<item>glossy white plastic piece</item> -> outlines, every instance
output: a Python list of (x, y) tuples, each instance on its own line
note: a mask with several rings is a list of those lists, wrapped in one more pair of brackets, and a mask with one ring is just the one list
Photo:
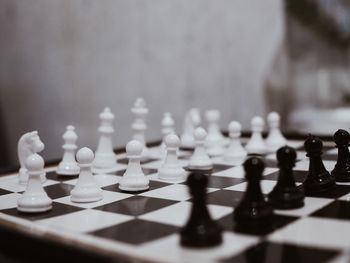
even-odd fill
[(264, 129), (264, 120), (259, 116), (255, 116), (251, 121), (251, 129), (252, 133), (251, 137), (246, 146), (246, 149), (249, 154), (258, 154), (263, 155), (267, 153), (267, 148), (264, 140), (262, 136), (262, 133)]
[(173, 134), (169, 134), (165, 139), (166, 151), (166, 156), (162, 165), (158, 170), (158, 177), (163, 180), (175, 182), (173, 181), (179, 181), (183, 180), (186, 173), (179, 162), (177, 154), (177, 151), (180, 145), (180, 140), (177, 135)]
[(195, 146), (194, 131), (200, 125), (201, 121), (201, 119), (199, 109), (195, 108), (192, 108), (186, 113), (184, 121), (183, 132), (181, 136), (181, 147), (186, 148), (194, 148)]
[(99, 116), (101, 123), (98, 132), (100, 133), (100, 137), (95, 155), (95, 158), (93, 164), (93, 169), (112, 169), (117, 167), (117, 159), (115, 154), (113, 148), (112, 136), (114, 132), (113, 123), (114, 119), (114, 115), (111, 111), (107, 106)]
[(149, 179), (145, 176), (143, 172), (140, 164), (141, 156), (143, 148), (142, 144), (137, 140), (131, 140), (126, 146), (126, 151), (128, 160), (129, 159), (127, 168), (122, 178), (119, 183), (119, 188), (124, 191), (132, 191), (130, 192), (147, 190), (149, 187)]
[(268, 136), (265, 140), (268, 152), (272, 153), (277, 151), (280, 148), (287, 145), (287, 141), (285, 137), (283, 135), (280, 129), (280, 115), (276, 112), (272, 112), (268, 114), (267, 119), (268, 124), (269, 128), (269, 132)]
[(160, 155), (163, 156), (166, 154), (166, 146), (165, 141), (166, 137), (170, 134), (175, 134), (175, 132), (174, 128), (175, 122), (170, 112), (165, 112), (162, 119), (161, 123), (162, 129), (161, 128), (162, 138), (162, 142), (160, 146)]
[(234, 165), (239, 165), (243, 163), (247, 155), (247, 152), (242, 145), (240, 140), (241, 134), (241, 125), (240, 123), (236, 121), (232, 121), (231, 123), (230, 121), (228, 128), (230, 140), (229, 145), (224, 155), (224, 159), (225, 161), (233, 164)]
[[(26, 185), (28, 181), (28, 177), (27, 168), (25, 164), (27, 158), (31, 155), (37, 153), (39, 153), (44, 150), (45, 146), (43, 142), (41, 141), (37, 131), (31, 131), (33, 132), (24, 133), (26, 134), (22, 135), (18, 143), (18, 156), (20, 165), (19, 174), (19, 184), (24, 185)], [(42, 183), (46, 181), (46, 175), (43, 169), (41, 176), (40, 174), (41, 181)]]
[(207, 148), (207, 153), (211, 156), (218, 156), (223, 154), (225, 150), (224, 144), (225, 144), (224, 136), (222, 134), (220, 130), (219, 122), (220, 120), (220, 111), (216, 110), (208, 110), (205, 115), (208, 125), (208, 133), (206, 139), (205, 144)]
[(18, 204), (17, 209), (22, 212), (31, 213), (39, 213), (47, 211), (52, 209), (52, 200), (48, 196), (43, 187), (41, 181), (41, 175), (44, 169), (44, 161), (42, 157), (36, 153), (35, 153), (26, 158), (25, 164), (27, 168), (28, 177), (28, 181), (26, 189), (22, 196), (18, 199), (17, 204)]
[(208, 170), (212, 169), (213, 167), (213, 163), (207, 153), (204, 145), (206, 136), (207, 136), (207, 133), (203, 128), (199, 127), (195, 129), (194, 134), (196, 145), (194, 152), (189, 161), (189, 169)]
[(103, 197), (103, 191), (99, 186), (94, 179), (91, 169), (92, 164), (94, 160), (94, 154), (92, 150), (86, 147), (84, 147), (78, 151), (76, 156), (78, 163), (80, 167), (80, 172), (78, 180), (75, 186), (71, 192), (71, 201), (74, 202), (84, 203), (91, 202), (95, 202), (101, 200)]
[(145, 140), (145, 132), (147, 128), (146, 119), (147, 116), (149, 111), (143, 98), (137, 98), (131, 111), (134, 116), (134, 122), (133, 122), (131, 127), (133, 132), (133, 140), (137, 140), (141, 143), (142, 147), (142, 151), (141, 158), (143, 160), (147, 160), (149, 156), (149, 151), (146, 145)]
[(74, 176), (79, 174), (80, 170), (80, 169), (75, 159), (75, 152), (77, 148), (76, 143), (78, 137), (75, 131), (75, 127), (71, 125), (70, 125), (66, 127), (66, 131), (63, 136), (64, 143), (62, 147), (64, 151), (63, 157), (56, 170), (56, 173), (61, 175), (68, 176)]

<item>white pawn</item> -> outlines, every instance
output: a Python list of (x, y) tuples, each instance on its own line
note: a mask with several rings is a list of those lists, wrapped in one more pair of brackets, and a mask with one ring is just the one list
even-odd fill
[(27, 186), (25, 191), (22, 195), (18, 200), (18, 204), (17, 209), (22, 212), (34, 213), (38, 213), (47, 211), (52, 209), (52, 201), (47, 194), (43, 188), (40, 177), (43, 172), (44, 168), (44, 162), (43, 158), (39, 155), (35, 153), (36, 154), (32, 154), (26, 159), (25, 164), (27, 168), (28, 177), (28, 181)]
[(145, 121), (148, 114), (148, 109), (143, 98), (138, 98), (135, 102), (134, 106), (131, 110), (131, 111), (134, 116), (134, 122), (133, 122), (131, 127), (133, 131), (133, 140), (137, 140), (141, 143), (143, 150), (142, 149), (141, 159), (143, 160), (147, 160), (149, 156), (149, 152), (145, 142), (145, 132), (147, 128), (147, 126), (146, 121)]
[(116, 156), (113, 150), (112, 136), (114, 132), (113, 123), (114, 118), (114, 114), (111, 112), (110, 108), (106, 107), (103, 112), (99, 115), (100, 121), (101, 119), (101, 124), (98, 130), (100, 134), (100, 137), (97, 149), (95, 153), (95, 157), (93, 165), (94, 169), (111, 169), (116, 168), (117, 164), (116, 160)]
[(170, 135), (166, 136), (165, 141), (167, 151), (165, 160), (161, 167), (160, 167), (158, 171), (158, 175), (159, 179), (170, 181), (179, 181), (183, 180), (186, 172), (185, 171), (180, 164), (177, 155), (177, 151), (180, 145), (180, 140), (177, 135), (173, 134), (168, 134)]
[(203, 128), (200, 127), (196, 128), (194, 132), (195, 144), (196, 144), (194, 152), (189, 161), (189, 169), (194, 170), (209, 170), (213, 168), (213, 163), (209, 156), (208, 155), (204, 146), (205, 142), (205, 139), (207, 135), (206, 131)]
[(181, 147), (186, 148), (194, 148), (195, 146), (194, 131), (200, 125), (201, 121), (200, 113), (198, 109), (196, 108), (192, 108), (186, 113), (184, 121), (183, 132), (181, 136)]
[(267, 150), (265, 142), (262, 136), (262, 134), (264, 127), (264, 121), (261, 117), (257, 116), (252, 119), (251, 124), (252, 135), (246, 146), (246, 149), (249, 154), (258, 154), (263, 155), (267, 153)]
[(66, 127), (66, 131), (63, 136), (64, 144), (62, 147), (64, 150), (64, 152), (62, 160), (59, 164), (56, 171), (57, 174), (70, 176), (73, 175), (78, 175), (80, 170), (79, 166), (75, 160), (75, 152), (77, 148), (76, 143), (76, 142), (78, 138), (77, 133), (76, 135), (74, 126), (70, 125)]
[(287, 144), (287, 140), (286, 139), (282, 134), (280, 130), (280, 115), (276, 112), (272, 112), (268, 114), (267, 120), (269, 128), (269, 132), (268, 136), (265, 141), (267, 146), (268, 151), (272, 153), (276, 151)]
[(174, 125), (175, 124), (174, 120), (169, 112), (165, 112), (163, 116), (163, 118), (161, 122), (162, 128), (161, 133), (162, 131), (162, 142), (160, 146), (160, 154), (163, 156), (166, 152), (166, 146), (165, 141), (166, 137), (170, 134), (175, 134)]
[(241, 132), (241, 125), (239, 122), (233, 121), (231, 121), (228, 127), (230, 140), (228, 148), (224, 156), (224, 160), (235, 165), (239, 165), (243, 163), (247, 155), (247, 152), (242, 145), (240, 140)]
[(119, 188), (124, 191), (130, 191), (132, 192), (145, 190), (149, 189), (149, 179), (145, 176), (143, 172), (140, 164), (143, 147), (141, 143), (137, 140), (132, 140), (126, 145), (126, 149), (127, 157), (129, 160), (127, 168), (122, 178), (119, 183)]
[(208, 110), (205, 115), (208, 123), (208, 134), (206, 138), (206, 142), (205, 142), (207, 149), (207, 153), (211, 156), (218, 156), (223, 154), (224, 152), (224, 137), (221, 132), (219, 127), (220, 113), (218, 110)]
[(93, 202), (101, 200), (103, 198), (103, 194), (102, 190), (99, 186), (95, 181), (91, 169), (92, 163), (94, 160), (94, 155), (92, 150), (86, 147), (80, 149), (77, 153), (76, 157), (80, 168), (80, 172), (78, 180), (75, 186), (71, 192), (71, 202)]

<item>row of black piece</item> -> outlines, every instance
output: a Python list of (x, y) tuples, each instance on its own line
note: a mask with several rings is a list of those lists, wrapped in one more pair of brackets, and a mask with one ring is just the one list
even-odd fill
[[(305, 194), (310, 194), (328, 191), (335, 186), (335, 181), (350, 181), (350, 155), (348, 147), (350, 134), (344, 130), (338, 130), (334, 135), (334, 140), (338, 149), (338, 159), (334, 169), (331, 174), (326, 169), (321, 158), (323, 145), (322, 141), (316, 136), (309, 136), (304, 144), (306, 155), (310, 159), (309, 166), (309, 170), (305, 180), (300, 186), (296, 185), (293, 172), (297, 157), (296, 151), (291, 147), (287, 146), (280, 148), (277, 152), (277, 158), (279, 169), (278, 181), (272, 191), (265, 198), (261, 190), (260, 183), (265, 166), (263, 160), (257, 157), (252, 157), (246, 160), (244, 164), (245, 176), (247, 180), (247, 189), (241, 201), (234, 211), (233, 215), (233, 219), (237, 228), (257, 228), (270, 222), (273, 215), (273, 209), (295, 209), (303, 206)], [(187, 181), (193, 201), (192, 209), (188, 222), (181, 230), (181, 245), (188, 247), (206, 247), (219, 245), (222, 241), (222, 228), (211, 218), (206, 205), (206, 190), (208, 183), (208, 176), (197, 171), (190, 174)]]

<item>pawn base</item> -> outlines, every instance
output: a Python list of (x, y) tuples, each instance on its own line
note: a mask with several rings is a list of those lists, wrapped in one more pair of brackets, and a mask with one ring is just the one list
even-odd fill
[(297, 188), (294, 189), (290, 191), (273, 191), (268, 195), (270, 202), (275, 209), (281, 209), (283, 210), (300, 208), (304, 206), (304, 194), (303, 189)]
[(67, 176), (75, 176), (79, 175), (80, 169), (80, 168), (77, 164), (71, 163), (65, 163), (67, 164), (61, 163), (58, 167), (56, 171), (57, 174)]
[[(200, 225), (196, 227), (187, 226), (181, 230), (180, 235), (180, 242), (181, 246), (197, 248), (202, 247), (214, 247), (220, 245), (222, 242), (222, 230), (214, 221), (209, 224), (205, 225)], [(202, 230), (205, 229), (205, 231)]]
[(305, 194), (314, 193), (324, 192), (329, 190), (330, 189), (335, 186), (335, 178), (328, 173), (329, 172), (324, 172), (316, 177), (310, 178), (308, 177), (300, 187), (303, 187), (305, 190)]
[(127, 180), (124, 176), (119, 183), (119, 189), (123, 191), (132, 192), (137, 192), (147, 190), (149, 189), (149, 179), (144, 176), (140, 177), (142, 178), (134, 177), (136, 178), (127, 178)]
[(101, 189), (91, 190), (87, 191), (83, 190), (73, 189), (71, 193), (71, 200), (72, 202), (81, 203), (86, 203), (99, 201), (103, 199), (103, 194)]
[(184, 180), (186, 172), (185, 171), (182, 167), (178, 167), (180, 168), (160, 168), (158, 172), (158, 178), (165, 181), (175, 182)]
[(17, 210), (21, 212), (30, 213), (40, 213), (48, 211), (52, 209), (52, 200), (45, 194), (40, 195), (28, 196), (22, 196), (18, 201), (18, 203)]
[(336, 182), (350, 182), (350, 170), (348, 170), (340, 172), (336, 170), (333, 170), (331, 174), (335, 177)]

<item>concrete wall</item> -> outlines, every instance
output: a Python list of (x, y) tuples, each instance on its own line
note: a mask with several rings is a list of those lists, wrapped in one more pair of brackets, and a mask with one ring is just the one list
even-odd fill
[(84, 145), (95, 148), (97, 141), (98, 114), (108, 104), (116, 116), (114, 141), (116, 146), (124, 145), (130, 137), (130, 127), (132, 120), (130, 109), (136, 97), (143, 96), (148, 104), (150, 110), (147, 140), (160, 138), (160, 120), (164, 111), (172, 111), (180, 131), (185, 111), (191, 107), (196, 106), (202, 109), (217, 108), (222, 111), (222, 124), (224, 128), (231, 119), (238, 119), (247, 128), (252, 115), (265, 113), (264, 81), (276, 51), (282, 40), (284, 32), (282, 1), (277, 0), (104, 0), (0, 0), (0, 112), (3, 116), (5, 138), (0, 138), (0, 143), (7, 142), (10, 157), (16, 160), (16, 142), (23, 132), (38, 130), (46, 146), (44, 157), (48, 159), (61, 156), (62, 134), (68, 124), (76, 125), (79, 136), (79, 147)]

